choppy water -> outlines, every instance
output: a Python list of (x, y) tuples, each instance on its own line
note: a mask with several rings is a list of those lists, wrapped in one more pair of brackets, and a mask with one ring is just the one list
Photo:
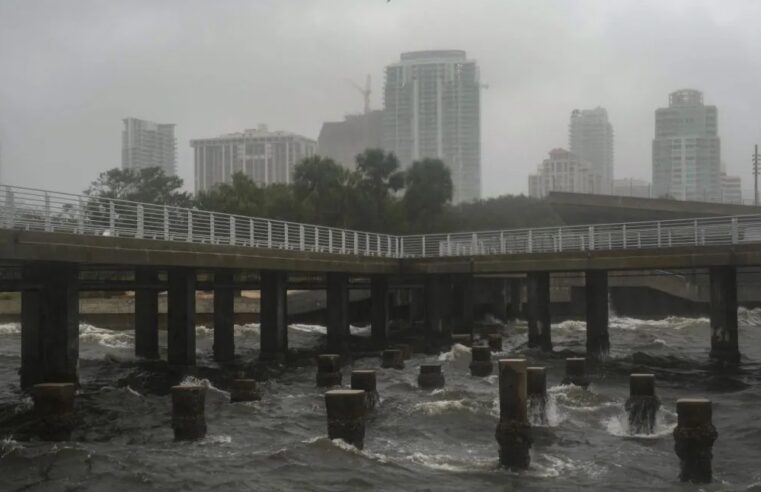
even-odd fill
[[(364, 451), (327, 439), (322, 392), (314, 387), (315, 366), (293, 368), (265, 383), (262, 402), (229, 404), (222, 373), (207, 369), (207, 407), (208, 437), (197, 443), (174, 443), (170, 426), (170, 398), (138, 384), (158, 375), (132, 358), (132, 334), (81, 325), (81, 387), (76, 411), (85, 420), (69, 443), (17, 442), (6, 436), (0, 443), (0, 490), (440, 490), (649, 490), (696, 489), (677, 482), (678, 462), (673, 450), (674, 407), (677, 397), (706, 396), (714, 400), (714, 422), (720, 434), (714, 449), (714, 483), (702, 490), (761, 490), (761, 311), (740, 311), (743, 363), (736, 369), (721, 369), (708, 364), (709, 330), (707, 319), (670, 318), (654, 321), (615, 317), (611, 322), (611, 353), (604, 366), (594, 371), (589, 391), (559, 385), (563, 370), (563, 355), (548, 356), (525, 349), (526, 325), (520, 322), (504, 329), (506, 355), (524, 354), (533, 364), (547, 365), (550, 389), (549, 426), (535, 427), (531, 470), (519, 474), (499, 469), (494, 432), (498, 417), (496, 376), (481, 379), (468, 376), (469, 350), (461, 345), (437, 356), (415, 355), (404, 370), (378, 370), (378, 388), (383, 401), (368, 423)], [(655, 371), (662, 404), (655, 436), (629, 436), (623, 406), (628, 390), (629, 372)], [(20, 341), (18, 324), (0, 324), (0, 403), (5, 414), (27, 410), (31, 403), (17, 391)], [(552, 326), (556, 351), (584, 351), (584, 322), (567, 321)], [(442, 361), (448, 385), (442, 391), (421, 391), (415, 386), (419, 364)], [(292, 347), (315, 347), (325, 335), (322, 327), (293, 324), (289, 333)], [(236, 326), (237, 351), (244, 358), (254, 358), (258, 348), (257, 325)], [(211, 331), (198, 326), (199, 366), (216, 367), (210, 359)], [(377, 368), (380, 361), (371, 358), (355, 361), (354, 368)], [(350, 367), (345, 367), (344, 382), (349, 382)], [(119, 380), (137, 383), (120, 387)]]

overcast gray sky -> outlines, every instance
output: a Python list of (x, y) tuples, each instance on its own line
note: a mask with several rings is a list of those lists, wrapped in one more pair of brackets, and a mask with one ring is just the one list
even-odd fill
[(567, 147), (568, 118), (572, 109), (605, 106), (615, 130), (616, 176), (650, 178), (655, 108), (666, 105), (668, 92), (685, 87), (703, 90), (706, 103), (718, 105), (723, 158), (730, 173), (742, 175), (744, 189), (752, 188), (749, 163), (753, 144), (761, 142), (761, 1), (755, 0), (588, 0), (165, 0), (0, 0), (0, 134), (3, 183), (42, 187), (65, 191), (80, 191), (102, 170), (120, 165), (122, 117), (130, 116), (177, 124), (179, 173), (192, 188), (191, 138), (215, 136), (267, 123), (270, 128), (294, 131), (316, 139), (323, 121), (341, 119), (345, 113), (362, 111), (362, 97), (346, 81), (347, 77), (361, 83), (368, 72), (373, 78), (372, 106), (382, 106), (383, 67), (397, 60), (401, 52), (424, 49), (462, 49), (479, 62), (483, 82), (489, 84), (482, 97), (482, 178), (484, 195), (527, 192), (527, 176), (553, 147)]

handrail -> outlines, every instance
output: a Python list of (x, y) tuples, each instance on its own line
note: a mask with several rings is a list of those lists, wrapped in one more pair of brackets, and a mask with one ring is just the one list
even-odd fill
[(189, 242), (339, 254), (396, 258), (413, 258), (502, 254), (519, 254), (605, 250), (623, 250), (685, 246), (724, 245), (761, 241), (761, 214), (620, 223), (543, 227), (485, 231), (407, 235), (400, 236), (208, 211), (203, 210), (49, 191), (32, 188), (3, 185), (0, 189), (0, 228)]

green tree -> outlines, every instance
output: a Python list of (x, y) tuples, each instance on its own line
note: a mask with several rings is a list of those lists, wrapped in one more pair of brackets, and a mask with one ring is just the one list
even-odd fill
[(429, 231), (435, 227), (443, 212), (447, 203), (451, 201), (453, 192), (453, 186), (450, 171), (441, 160), (427, 158), (420, 161), (415, 161), (406, 173), (406, 189), (403, 200), (403, 205), (408, 227), (418, 231)]
[(231, 183), (219, 183), (208, 191), (199, 193), (195, 201), (197, 207), (203, 210), (250, 216), (260, 216), (264, 209), (264, 191), (260, 188), (248, 176), (238, 171), (232, 177)]
[(294, 173), (294, 191), (296, 199), (301, 203), (305, 221), (321, 225), (342, 226), (346, 223), (345, 207), (347, 200), (347, 183), (349, 174), (346, 170), (331, 159), (315, 156), (303, 159), (296, 167)]
[(404, 173), (398, 171), (399, 167), (399, 161), (393, 153), (386, 153), (381, 149), (368, 149), (356, 156), (357, 167), (349, 186), (355, 191), (353, 195), (353, 211), (360, 219), (352, 222), (361, 222), (368, 230), (385, 231), (389, 230), (389, 208), (394, 200), (392, 193), (398, 191), (404, 187)]
[(115, 168), (102, 173), (97, 178), (84, 193), (90, 197), (108, 199), (116, 199), (161, 205), (169, 205), (183, 207), (191, 206), (192, 198), (189, 193), (181, 191), (183, 180), (176, 176), (167, 176), (161, 168), (157, 167), (136, 169), (123, 169)]
[(298, 222), (303, 221), (304, 212), (301, 204), (297, 199), (294, 193), (292, 186), (285, 184), (272, 184), (264, 189), (264, 216), (270, 218)]

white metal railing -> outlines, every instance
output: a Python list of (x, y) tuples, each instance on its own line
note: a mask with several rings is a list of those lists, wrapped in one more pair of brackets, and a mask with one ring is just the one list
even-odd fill
[(397, 236), (175, 207), (63, 193), (5, 185), (0, 192), (0, 228), (89, 235), (123, 237), (208, 244), (229, 245), (379, 257), (406, 258), (591, 251), (598, 250), (623, 250), (685, 246), (726, 245), (749, 242), (761, 242), (761, 215), (751, 215), (610, 224), (604, 224), (458, 233)]

